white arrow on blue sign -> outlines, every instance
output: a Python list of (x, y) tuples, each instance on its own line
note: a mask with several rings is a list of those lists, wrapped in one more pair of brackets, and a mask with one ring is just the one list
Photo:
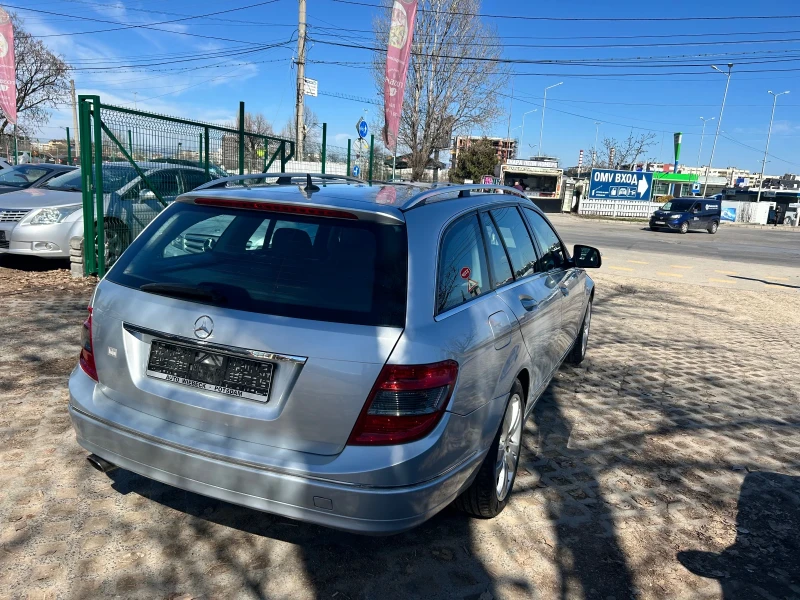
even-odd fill
[(367, 122), (362, 118), (357, 122), (357, 130), (359, 137), (363, 139), (367, 137), (369, 131)]
[(649, 201), (651, 199), (653, 183), (653, 173), (603, 169), (592, 169), (588, 199), (607, 200)]
[(354, 177), (359, 177), (360, 175), (360, 169), (359, 165), (354, 165), (352, 169), (352, 173)]

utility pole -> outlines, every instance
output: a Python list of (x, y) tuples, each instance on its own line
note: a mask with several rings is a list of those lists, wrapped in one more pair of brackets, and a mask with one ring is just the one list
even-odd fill
[(716, 65), (712, 65), (713, 69), (727, 76), (727, 79), (719, 116), (710, 159), (706, 171), (705, 183), (703, 190), (703, 197), (706, 197), (709, 173), (712, 166), (716, 145), (720, 131), (723, 114), (729, 86), (733, 63), (728, 63), (728, 72), (727, 74), (720, 70)]
[(596, 157), (597, 146), (600, 122), (595, 122), (596, 130), (595, 140), (592, 153), (592, 169), (594, 168)]
[(759, 184), (759, 189), (757, 197), (757, 203), (760, 202), (761, 195), (763, 187), (764, 175), (770, 140), (776, 106), (778, 96), (791, 93), (788, 91), (776, 94), (769, 90), (769, 94), (773, 95), (773, 104), (767, 140), (763, 159)]
[(299, 7), (298, 20), (298, 36), (297, 57), (296, 61), (297, 71), (296, 110), (295, 117), (295, 152), (296, 160), (303, 161), (304, 123), (304, 90), (305, 68), (306, 38), (306, 0), (298, 0)]
[(507, 161), (510, 156), (510, 143), (511, 123), (513, 106), (514, 92), (514, 78), (512, 78), (511, 83), (511, 95), (510, 99), (509, 112), (507, 133), (507, 137), (504, 143), (506, 150), (505, 157)]
[(71, 94), (71, 98), (73, 118), (73, 135), (75, 142), (75, 151), (74, 155), (78, 155), (80, 146), (79, 143), (79, 131), (77, 111), (76, 91), (75, 90), (74, 80), (70, 80)]

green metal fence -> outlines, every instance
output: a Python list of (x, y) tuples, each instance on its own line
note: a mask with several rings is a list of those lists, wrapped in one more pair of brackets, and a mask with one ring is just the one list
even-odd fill
[(84, 221), (84, 273), (101, 276), (150, 221), (179, 195), (213, 179), (238, 174), (296, 172), (318, 172), (353, 176), (355, 166), (359, 177), (366, 181), (387, 179), (390, 175), (383, 161), (374, 159), (374, 138), (356, 143), (349, 140), (347, 149), (327, 144), (327, 126), (323, 123), (321, 139), (305, 141), (302, 156), (295, 156), (294, 140), (244, 131), (244, 102), (239, 105), (239, 117), (235, 126), (223, 126), (103, 104), (97, 95), (80, 95), (78, 101), (79, 123), (79, 150)]
[(81, 95), (78, 102), (80, 134), (80, 160), (83, 196), (84, 232), (84, 273), (103, 275), (106, 269), (153, 218), (179, 195), (213, 179), (230, 175), (276, 171), (284, 171), (294, 152), (294, 142), (277, 137), (256, 134), (243, 130), (244, 104), (240, 103), (240, 116), (237, 127), (228, 127), (102, 104), (99, 97)]

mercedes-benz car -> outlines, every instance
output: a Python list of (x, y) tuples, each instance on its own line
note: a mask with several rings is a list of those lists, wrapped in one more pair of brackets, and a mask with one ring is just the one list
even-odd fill
[[(108, 473), (119, 467), (186, 490), (284, 516), (354, 532), (381, 534), (400, 532), (420, 524), (454, 501), (466, 512), (484, 519), (498, 515), (510, 500), (518, 467), (525, 420), (563, 361), (581, 363), (587, 352), (595, 285), (585, 270), (602, 264), (598, 249), (578, 245), (571, 254), (545, 215), (516, 189), (488, 185), (420, 187), (400, 184), (367, 184), (331, 175), (297, 179), (287, 174), (272, 186), (230, 187), (243, 177), (218, 180), (179, 197), (142, 232), (98, 284), (84, 326), (79, 362), (69, 381), (69, 412), (78, 440), (95, 468)], [(185, 245), (195, 232), (213, 232), (214, 243)]]

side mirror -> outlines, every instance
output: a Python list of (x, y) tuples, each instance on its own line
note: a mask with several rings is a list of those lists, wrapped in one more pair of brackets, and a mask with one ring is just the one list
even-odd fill
[(599, 268), (602, 263), (601, 254), (598, 249), (590, 246), (580, 245), (574, 245), (573, 259), (576, 267), (581, 268)]
[(148, 201), (157, 200), (155, 193), (151, 190), (146, 188), (140, 191), (139, 195), (139, 199), (143, 201)]

